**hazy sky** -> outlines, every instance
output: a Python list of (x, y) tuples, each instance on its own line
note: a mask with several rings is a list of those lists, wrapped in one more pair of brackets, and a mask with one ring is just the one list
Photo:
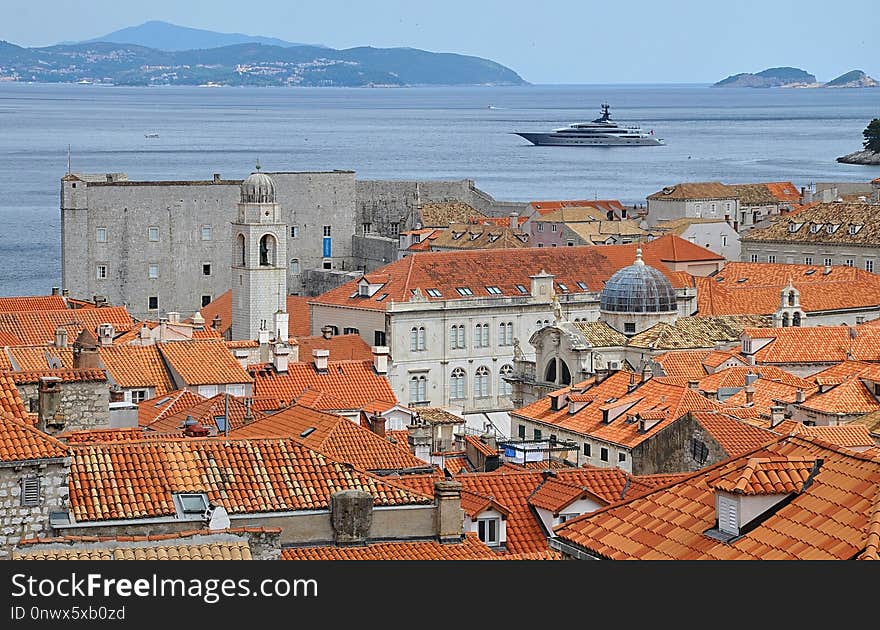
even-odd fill
[(713, 82), (737, 72), (756, 72), (772, 66), (800, 66), (824, 82), (854, 68), (880, 79), (880, 41), (876, 29), (880, 15), (879, 0), (609, 0), (602, 2), (591, 0), (311, 0), (137, 0), (1, 0), (0, 38), (24, 46), (50, 45), (61, 41), (88, 39), (153, 19), (204, 29), (278, 37), (290, 41), (322, 44), (336, 48), (370, 45), (378, 47), (404, 46), (487, 57), (508, 66), (532, 83), (590, 83)]

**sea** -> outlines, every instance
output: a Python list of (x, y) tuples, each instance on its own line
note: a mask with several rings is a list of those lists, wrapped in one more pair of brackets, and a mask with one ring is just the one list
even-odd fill
[[(720, 181), (726, 183), (789, 181), (800, 187), (816, 182), (843, 181), (865, 182), (880, 176), (880, 167), (839, 164), (835, 158), (861, 148), (862, 131), (871, 119), (880, 116), (880, 89), (782, 89), (712, 88), (707, 85), (537, 85), (509, 87), (325, 88), (129, 87), (0, 82), (0, 296), (46, 294), (61, 282), (59, 180), (69, 170), (90, 173), (125, 172), (131, 180), (208, 179), (215, 172), (226, 178), (244, 178), (259, 161), (265, 171), (355, 170), (359, 179), (473, 179), (477, 187), (501, 200), (618, 199), (627, 204), (645, 203), (645, 197), (667, 185), (685, 181)], [(597, 117), (601, 103), (609, 103), (613, 120), (638, 124), (666, 142), (664, 147), (536, 147), (510, 132), (547, 130)]]

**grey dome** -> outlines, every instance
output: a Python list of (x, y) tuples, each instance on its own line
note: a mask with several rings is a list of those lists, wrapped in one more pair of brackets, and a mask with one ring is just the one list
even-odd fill
[(641, 250), (638, 250), (635, 263), (614, 273), (606, 283), (600, 294), (600, 310), (608, 312), (641, 313), (677, 312), (677, 302), (676, 291), (663, 273), (657, 269), (647, 265), (641, 260)]
[(275, 186), (272, 178), (258, 170), (245, 179), (241, 185), (241, 203), (275, 203)]

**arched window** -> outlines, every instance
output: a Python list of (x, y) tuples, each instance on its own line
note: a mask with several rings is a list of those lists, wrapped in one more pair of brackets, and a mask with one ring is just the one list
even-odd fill
[(489, 347), (489, 323), (483, 323), (481, 324), (476, 324), (475, 330), (474, 343), (475, 347)]
[(476, 371), (475, 375), (474, 392), (474, 397), (488, 397), (490, 394), (490, 370), (485, 366), (480, 366)]
[(548, 363), (545, 370), (545, 376), (544, 381), (551, 383), (556, 383), (557, 374), (556, 359), (552, 358)]
[(465, 329), (464, 325), (452, 325), (450, 333), (450, 347), (453, 349), (460, 349), (465, 348)]
[(243, 234), (239, 234), (237, 238), (237, 247), (236, 245), (237, 259), (242, 267), (246, 266), (246, 255), (245, 238)]
[(410, 380), (410, 403), (424, 402), (427, 400), (426, 387), (427, 379), (425, 375), (413, 375)]
[(793, 326), (798, 327), (800, 327), (802, 322), (801, 321), (801, 313), (799, 312), (795, 312), (793, 316)]
[(420, 351), (426, 349), (425, 327), (421, 326), (419, 327), (412, 327), (411, 330), (410, 346), (411, 351)]
[(514, 371), (512, 365), (508, 364), (504, 364), (500, 369), (499, 373), (501, 378), (499, 388), (499, 393), (502, 395), (510, 395), (512, 392), (512, 385), (504, 378), (509, 378), (513, 376)]
[(569, 369), (566, 362), (560, 358), (559, 360), (560, 368), (560, 377), (559, 384), (566, 385), (571, 385), (571, 377)]
[(299, 259), (291, 259), (290, 262), (290, 272), (294, 274), (298, 274), (300, 271), (300, 266)]
[(785, 312), (782, 316), (781, 324), (782, 322), (782, 327), (788, 327), (790, 324), (789, 314)]
[(513, 322), (503, 322), (499, 324), (499, 345), (504, 346), (513, 345)]
[(260, 238), (259, 248), (260, 262), (260, 266), (274, 266), (275, 262), (276, 246), (275, 238), (271, 234), (267, 234)]
[(462, 399), (466, 397), (466, 376), (465, 371), (461, 368), (456, 368), (451, 372), (450, 387), (450, 399)]
[(795, 295), (794, 291), (790, 291), (788, 294), (788, 305), (791, 306), (795, 306)]

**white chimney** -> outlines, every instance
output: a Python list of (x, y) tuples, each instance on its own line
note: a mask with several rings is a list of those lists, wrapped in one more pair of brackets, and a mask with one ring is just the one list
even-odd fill
[(104, 347), (111, 346), (115, 332), (112, 324), (107, 323), (103, 323), (99, 325), (97, 332), (99, 344)]
[(242, 367), (243, 369), (247, 370), (249, 362), (249, 351), (246, 349), (234, 349), (234, 355), (236, 359)]
[(386, 346), (375, 346), (371, 348), (373, 357), (373, 363), (374, 369), (377, 374), (384, 375), (388, 373), (388, 357), (390, 350), (390, 348)]
[(289, 338), (289, 313), (282, 311), (275, 312), (275, 337), (276, 341), (281, 341), (286, 342)]
[(139, 330), (138, 335), (141, 346), (148, 346), (153, 344), (154, 340), (152, 336), (151, 331), (145, 324)]
[(54, 346), (60, 348), (66, 348), (68, 343), (68, 337), (66, 328), (59, 326), (55, 332), (55, 341)]
[(516, 229), (519, 227), (518, 218), (519, 217), (518, 213), (514, 211), (510, 213), (509, 218), (509, 227), (512, 229)]
[(282, 343), (276, 343), (273, 352), (273, 364), (277, 373), (286, 373), (288, 370), (289, 355), (290, 351), (286, 344)]
[(180, 324), (180, 313), (172, 311), (167, 313), (168, 318), (168, 322), (172, 324)]
[(167, 341), (167, 318), (163, 317), (159, 319), (159, 341), (163, 342)]
[(312, 351), (314, 363), (316, 371), (320, 373), (326, 373), (328, 370), (328, 361), (330, 350), (316, 348)]
[(261, 329), (258, 334), (258, 341), (261, 346), (263, 346), (269, 343), (271, 335), (270, 331), (265, 329)]
[(770, 427), (773, 428), (779, 425), (785, 418), (784, 414), (785, 408), (780, 405), (773, 405), (771, 408), (771, 418)]

